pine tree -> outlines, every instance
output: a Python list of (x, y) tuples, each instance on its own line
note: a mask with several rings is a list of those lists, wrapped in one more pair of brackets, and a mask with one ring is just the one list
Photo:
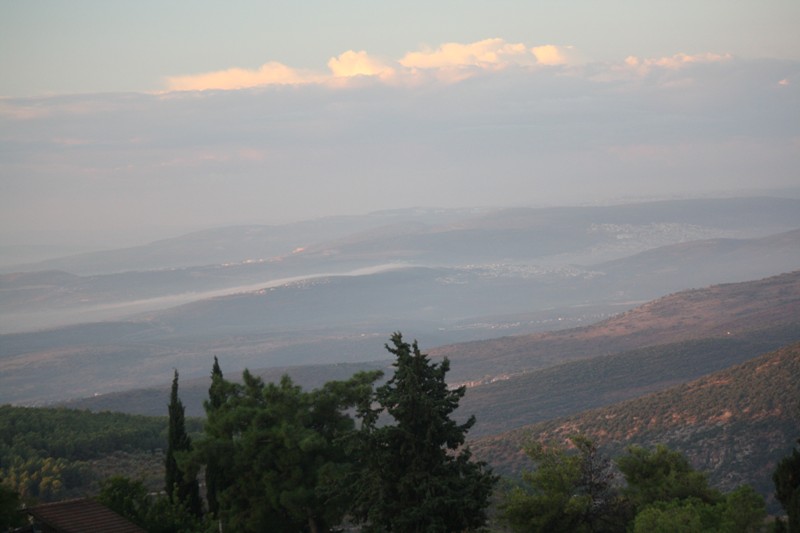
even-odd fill
[(354, 518), (369, 527), (379, 530), (411, 532), (445, 532), (470, 530), (484, 526), (487, 518), (486, 511), (496, 478), (484, 463), (471, 461), (471, 453), (464, 445), (466, 433), (475, 423), (474, 415), (461, 425), (451, 418), (465, 392), (464, 386), (450, 391), (445, 380), (450, 363), (446, 358), (440, 363), (432, 363), (426, 354), (420, 353), (416, 340), (412, 345), (404, 342), (400, 333), (395, 333), (391, 338), (393, 346), (386, 345), (387, 350), (396, 356), (394, 375), (388, 383), (377, 389), (375, 398), (380, 408), (391, 416), (394, 424), (377, 425), (378, 411), (365, 414), (363, 428), (365, 463), (354, 500)]
[(243, 372), (241, 384), (226, 382), (215, 363), (209, 397), (205, 404), (208, 416), (205, 428), (206, 438), (199, 443), (196, 458), (205, 465), (210, 509), (226, 531), (248, 532), (273, 531), (312, 532), (329, 530), (343, 521), (349, 502), (341, 480), (349, 474), (353, 460), (347, 445), (355, 431), (355, 423), (351, 411), (359, 405), (369, 403), (373, 390), (373, 384), (381, 372), (361, 372), (346, 381), (333, 381), (314, 391), (305, 392), (286, 375), (277, 383), (267, 383), (247, 370)]
[(171, 389), (170, 402), (168, 406), (169, 420), (167, 452), (165, 466), (165, 489), (171, 503), (183, 505), (192, 514), (198, 517), (202, 515), (202, 505), (199, 494), (199, 487), (196, 476), (182, 470), (178, 463), (178, 455), (191, 453), (191, 440), (185, 429), (185, 409), (178, 395), (178, 371), (175, 370)]
[(624, 531), (627, 517), (616, 487), (610, 460), (600, 455), (596, 445), (588, 438), (577, 435), (570, 437), (574, 450), (555, 443), (547, 445), (535, 441), (525, 451), (536, 465), (534, 470), (522, 473), (523, 483), (514, 487), (507, 493), (501, 506), (502, 518), (513, 531), (570, 532), (578, 533), (587, 532), (595, 533)]

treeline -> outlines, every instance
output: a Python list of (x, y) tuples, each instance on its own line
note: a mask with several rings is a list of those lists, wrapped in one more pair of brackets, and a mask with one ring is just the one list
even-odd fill
[[(660, 445), (652, 449), (634, 446), (613, 461), (602, 456), (591, 439), (573, 435), (569, 446), (534, 444), (527, 449), (535, 467), (514, 487), (499, 490), (487, 464), (474, 461), (464, 443), (475, 417), (460, 424), (451, 418), (466, 390), (446, 388), (447, 360), (435, 365), (397, 333), (387, 347), (396, 357), (394, 375), (384, 386), (373, 387), (381, 372), (360, 373), (345, 381), (332, 381), (311, 392), (304, 391), (285, 376), (279, 383), (265, 383), (245, 370), (241, 384), (226, 381), (216, 358), (211, 375), (204, 436), (193, 444), (181, 427), (183, 409), (178, 397), (176, 373), (170, 405), (170, 448), (167, 459), (166, 499), (145, 498), (140, 486), (119, 478), (100, 495), (110, 505), (152, 531), (327, 531), (359, 527), (364, 531), (436, 532), (477, 531), (491, 526), (517, 532), (718, 532), (796, 531), (797, 514), (792, 507), (800, 498), (800, 461), (784, 461), (773, 477), (790, 519), (768, 523), (764, 498), (747, 484), (725, 493), (711, 487), (705, 474), (694, 469), (683, 455)], [(206, 499), (202, 502), (197, 481), (205, 473)], [(129, 494), (142, 494), (140, 501), (130, 501)]]
[(4, 462), (10, 457), (51, 457), (77, 461), (90, 459), (119, 450), (123, 451), (162, 448), (166, 445), (167, 417), (150, 417), (108, 412), (96, 413), (60, 408), (30, 408), (5, 405), (0, 407), (0, 461)]
[[(96, 488), (97, 478), (89, 461), (107, 456), (113, 453), (149, 451), (166, 448), (168, 418), (137, 416), (111, 412), (97, 413), (59, 408), (32, 408), (3, 405), (0, 409), (0, 481), (29, 503), (53, 501), (85, 494)], [(190, 421), (189, 431), (202, 431), (202, 421)]]
[[(398, 332), (386, 347), (395, 357), (393, 377), (382, 386), (374, 387), (382, 372), (362, 372), (345, 381), (330, 381), (315, 391), (304, 391), (286, 376), (278, 383), (266, 383), (245, 370), (240, 384), (226, 380), (216, 358), (212, 369), (209, 396), (205, 404), (207, 416), (204, 436), (193, 443), (180, 426), (184, 409), (177, 396), (177, 373), (173, 385), (165, 487), (170, 504), (184, 510), (187, 518), (179, 531), (218, 530), (244, 532), (278, 531), (309, 532), (330, 531), (345, 524), (357, 524), (372, 531), (464, 531), (477, 529), (486, 524), (488, 505), (497, 479), (485, 463), (473, 461), (464, 439), (475, 422), (474, 417), (460, 424), (451, 418), (466, 388), (449, 389), (445, 379), (450, 362), (433, 363), (414, 343), (406, 343)], [(150, 530), (159, 529), (159, 521), (148, 502), (126, 503), (128, 509), (141, 509), (130, 517)], [(100, 497), (122, 512), (119, 495), (125, 491), (108, 489)], [(204, 506), (200, 501), (197, 480), (203, 470), (207, 495)]]

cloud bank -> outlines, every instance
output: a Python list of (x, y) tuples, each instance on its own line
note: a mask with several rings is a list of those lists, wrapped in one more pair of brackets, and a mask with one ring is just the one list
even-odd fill
[(341, 86), (347, 78), (363, 77), (374, 78), (387, 83), (401, 84), (417, 83), (422, 72), (442, 81), (455, 82), (476, 75), (483, 71), (495, 71), (513, 67), (560, 66), (578, 64), (578, 57), (572, 47), (551, 44), (529, 47), (522, 43), (509, 43), (498, 37), (470, 43), (446, 43), (434, 48), (427, 47), (417, 51), (409, 52), (397, 60), (384, 60), (371, 56), (365, 51), (348, 50), (328, 60), (328, 72), (315, 72), (299, 70), (277, 62), (269, 62), (256, 69), (233, 68), (219, 71), (190, 75), (173, 76), (166, 78), (166, 91), (227, 90), (273, 85), (327, 84)]
[(325, 72), (303, 70), (272, 62), (257, 69), (236, 69), (170, 78), (167, 91), (151, 94), (102, 94), (0, 100), (0, 244), (25, 239), (48, 242), (84, 238), (93, 233), (113, 242), (128, 234), (142, 241), (211, 225), (276, 222), (408, 206), (530, 205), (601, 201), (619, 198), (796, 186), (800, 155), (800, 63), (786, 60), (748, 60), (721, 53), (683, 53), (657, 58), (630, 56), (615, 63), (594, 63), (569, 46), (512, 44), (499, 38), (467, 43), (448, 43), (404, 54), (396, 60), (375, 57), (364, 51), (347, 51), (330, 58)]

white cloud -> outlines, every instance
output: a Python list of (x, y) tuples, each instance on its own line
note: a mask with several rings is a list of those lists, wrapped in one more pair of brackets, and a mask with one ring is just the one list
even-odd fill
[(328, 66), (334, 77), (344, 78), (358, 76), (375, 76), (385, 79), (391, 78), (395, 73), (394, 69), (375, 58), (371, 57), (364, 51), (357, 52), (349, 50), (329, 60)]
[(317, 82), (322, 79), (314, 73), (300, 71), (277, 62), (268, 62), (255, 70), (236, 68), (194, 75), (175, 76), (167, 78), (167, 89), (171, 91), (186, 91), (215, 89), (220, 90), (233, 90), (268, 85), (300, 84)]
[(575, 62), (575, 56), (573, 47), (569, 46), (566, 47), (553, 45), (544, 45), (531, 48), (531, 52), (535, 57), (538, 64), (551, 66), (552, 65), (563, 65)]
[(523, 43), (508, 43), (502, 39), (494, 38), (466, 44), (458, 43), (446, 43), (435, 49), (428, 49), (407, 53), (398, 63), (408, 68), (433, 69), (459, 67), (501, 68), (511, 65), (529, 65), (535, 63), (535, 57)]
[(374, 78), (386, 83), (398, 83), (412, 85), (428, 79), (452, 84), (485, 71), (497, 71), (512, 67), (549, 66), (575, 64), (577, 60), (577, 52), (571, 47), (551, 44), (529, 47), (522, 43), (510, 43), (498, 37), (470, 43), (445, 43), (436, 48), (427, 48), (407, 53), (397, 61), (382, 60), (370, 55), (365, 51), (348, 50), (330, 59), (327, 64), (329, 72), (314, 72), (297, 70), (281, 63), (269, 62), (256, 69), (235, 68), (199, 74), (167, 77), (167, 91), (231, 90), (271, 85), (281, 85), (326, 84), (339, 87), (346, 85), (356, 78)]

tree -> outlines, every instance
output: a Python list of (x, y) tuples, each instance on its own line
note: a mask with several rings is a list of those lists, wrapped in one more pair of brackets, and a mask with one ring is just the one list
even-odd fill
[(147, 525), (150, 508), (150, 502), (147, 489), (142, 481), (135, 481), (123, 476), (113, 476), (103, 481), (96, 500), (135, 523), (143, 527)]
[(221, 372), (213, 370), (209, 400), (206, 404), (208, 416), (205, 439), (199, 443), (197, 456), (206, 464), (207, 473), (211, 464), (220, 475), (215, 482), (216, 513), (226, 531), (256, 532), (265, 531), (326, 531), (342, 522), (347, 509), (347, 501), (340, 481), (351, 469), (354, 459), (347, 449), (356, 425), (350, 411), (358, 405), (368, 404), (373, 390), (372, 383), (380, 376), (381, 372), (359, 373), (347, 381), (327, 383), (317, 391), (305, 392), (286, 375), (277, 383), (265, 383), (245, 369), (241, 384), (229, 383), (222, 378)]
[(628, 448), (627, 454), (617, 459), (617, 464), (627, 483), (624, 493), (637, 511), (654, 502), (664, 502), (694, 498), (707, 503), (717, 503), (721, 498), (721, 494), (709, 486), (707, 477), (704, 473), (694, 470), (684, 455), (663, 445), (657, 445), (653, 451), (636, 445)]
[(766, 516), (766, 507), (763, 497), (748, 485), (744, 485), (727, 494), (723, 494), (709, 486), (707, 476), (693, 469), (684, 455), (659, 444), (653, 451), (632, 445), (628, 450), (628, 454), (618, 459), (617, 463), (627, 482), (624, 492), (636, 512), (633, 529), (635, 533), (661, 531), (755, 532), (761, 530)]
[[(788, 532), (793, 533), (800, 532), (800, 451), (796, 445), (789, 455), (783, 458), (778, 464), (774, 472), (772, 477), (775, 487), (775, 494), (776, 498), (781, 504), (787, 514), (788, 520)], [(798, 445), (800, 445), (800, 439), (798, 439)]]
[(699, 531), (714, 533), (756, 533), (763, 530), (766, 516), (766, 508), (764, 500), (751, 486), (744, 485), (729, 493), (720, 501), (714, 504), (692, 497), (667, 501), (653, 502), (637, 514), (634, 522), (633, 533), (693, 533)]
[(765, 499), (749, 485), (743, 485), (725, 495), (725, 500), (719, 504), (721, 508), (720, 531), (731, 532), (755, 533), (763, 529), (764, 522), (767, 516)]
[(178, 371), (175, 370), (171, 389), (170, 402), (168, 406), (169, 420), (167, 450), (165, 462), (165, 487), (170, 503), (180, 503), (193, 515), (199, 518), (202, 514), (202, 503), (200, 499), (198, 482), (195, 469), (187, 467), (188, 461), (182, 466), (179, 461), (186, 461), (192, 448), (191, 440), (185, 430), (185, 409), (178, 395)]
[[(209, 454), (205, 461), (206, 465), (205, 470), (206, 495), (209, 513), (216, 518), (219, 509), (218, 494), (225, 485), (225, 471), (219, 460), (219, 454)], [(209, 398), (203, 404), (209, 421), (226, 401), (230, 388), (224, 379), (217, 357), (215, 355), (211, 375), (211, 384), (209, 388)], [(210, 430), (207, 423), (206, 432)]]
[(21, 511), (22, 503), (19, 495), (15, 490), (5, 485), (0, 479), (0, 529), (5, 530), (10, 530), (16, 527), (24, 524), (24, 516)]
[(525, 451), (536, 464), (535, 470), (523, 474), (524, 485), (515, 487), (507, 493), (501, 506), (503, 519), (514, 531), (569, 532), (592, 532), (617, 531), (624, 529), (625, 515), (615, 483), (615, 476), (609, 460), (599, 455), (596, 445), (590, 440), (581, 436), (571, 436), (570, 440), (575, 450), (556, 445), (533, 444)]
[[(391, 336), (392, 346), (386, 345), (387, 350), (395, 355), (395, 373), (387, 383), (376, 390), (375, 398), (378, 408), (371, 410), (364, 407), (360, 413), (363, 424), (360, 435), (364, 460), (360, 467), (353, 502), (353, 517), (371, 530), (413, 532), (445, 532), (470, 530), (484, 526), (487, 520), (486, 511), (496, 478), (484, 462), (472, 462), (470, 450), (464, 446), (466, 433), (475, 423), (474, 415), (461, 425), (451, 418), (465, 392), (464, 386), (450, 391), (445, 380), (450, 363), (446, 358), (440, 363), (432, 363), (426, 354), (420, 352), (416, 341), (412, 344), (405, 343), (400, 332)], [(394, 423), (378, 424), (378, 418), (382, 411), (389, 415)]]
[(151, 497), (142, 481), (129, 479), (123, 476), (112, 476), (102, 482), (97, 500), (116, 512), (142, 527), (150, 533), (194, 533), (203, 529), (200, 519), (187, 512), (185, 507), (179, 502), (171, 502), (167, 496), (159, 496)]

